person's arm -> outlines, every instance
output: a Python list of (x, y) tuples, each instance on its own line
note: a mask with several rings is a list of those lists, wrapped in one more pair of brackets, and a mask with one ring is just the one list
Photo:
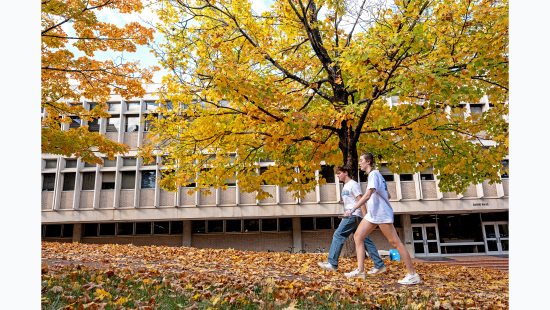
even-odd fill
[[(345, 214), (347, 214), (347, 216), (351, 215), (356, 210), (366, 204), (366, 203), (373, 193), (374, 193), (375, 189), (373, 188), (369, 188), (368, 190), (367, 188), (366, 194), (359, 199), (352, 210), (347, 210)], [(366, 207), (365, 209), (365, 215), (366, 213)]]

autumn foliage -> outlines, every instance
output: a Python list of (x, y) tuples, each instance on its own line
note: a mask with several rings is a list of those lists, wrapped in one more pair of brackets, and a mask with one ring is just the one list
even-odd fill
[[(124, 52), (136, 52), (136, 45), (145, 45), (153, 39), (153, 30), (136, 22), (132, 22), (120, 27), (112, 23), (101, 21), (96, 14), (101, 10), (111, 10), (119, 14), (139, 13), (144, 7), (140, 0), (74, 0), (68, 1), (46, 0), (42, 2), (41, 58), (41, 105), (47, 115), (42, 122), (42, 152), (70, 156), (81, 157), (85, 162), (101, 163), (101, 159), (93, 152), (97, 151), (110, 157), (128, 150), (127, 146), (112, 141), (96, 132), (90, 132), (87, 126), (62, 131), (62, 123), (71, 123), (70, 114), (88, 122), (101, 117), (109, 117), (105, 103), (113, 93), (126, 98), (143, 96), (145, 92), (143, 83), (151, 82), (153, 68), (149, 69), (141, 68), (138, 62), (127, 62), (119, 53)], [(68, 104), (80, 102), (84, 100), (99, 104), (88, 112), (81, 104), (74, 105)], [(113, 59), (100, 60), (97, 53), (107, 51), (112, 52)]]
[[(42, 307), (74, 309), (86, 308), (101, 309), (106, 308), (175, 309), (179, 308), (264, 309), (368, 309), (372, 308), (395, 309), (508, 309), (508, 272), (482, 268), (449, 266), (415, 262), (416, 271), (422, 275), (423, 284), (403, 287), (396, 283), (404, 272), (402, 265), (386, 259), (388, 271), (382, 275), (359, 279), (346, 279), (342, 273), (355, 267), (355, 258), (341, 258), (339, 272), (324, 271), (317, 266), (317, 262), (326, 259), (326, 254), (299, 254), (240, 251), (232, 249), (201, 249), (186, 247), (142, 246), (104, 244), (54, 243), (42, 242)], [(372, 261), (366, 261), (366, 268), (372, 267)]]
[[(265, 12), (254, 12), (249, 1), (239, 0), (160, 1), (158, 12), (160, 18), (159, 31), (166, 39), (157, 51), (163, 66), (171, 72), (164, 79), (163, 99), (174, 102), (174, 110), (161, 110), (162, 119), (156, 120), (150, 133), (151, 144), (143, 149), (143, 154), (166, 154), (162, 187), (172, 189), (194, 182), (198, 188), (225, 186), (227, 179), (236, 178), (242, 191), (263, 193), (261, 183), (287, 186), (290, 191), (300, 196), (320, 182), (314, 174), (323, 161), (329, 165), (348, 164), (356, 172), (359, 153), (369, 151), (387, 163), (390, 170), (396, 173), (412, 173), (433, 167), (442, 191), (462, 191), (470, 184), (484, 181), (499, 182), (501, 171), (500, 161), (508, 154), (508, 125), (503, 116), (508, 115), (508, 4), (507, 0), (459, 1), (439, 0), (435, 1), (405, 0), (386, 5), (365, 1), (277, 1)], [(485, 94), (493, 108), (478, 115), (468, 115), (460, 103), (477, 103)], [(256, 162), (267, 160), (276, 163), (260, 174)], [(401, 104), (388, 105), (388, 99), (392, 97)]]

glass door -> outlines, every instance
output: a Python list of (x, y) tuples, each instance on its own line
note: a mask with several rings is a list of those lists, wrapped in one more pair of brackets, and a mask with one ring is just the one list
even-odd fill
[(509, 237), (508, 222), (483, 222), (483, 233), (485, 241), (486, 250), (487, 254), (505, 254), (509, 253)]
[(412, 224), (413, 243), (415, 254), (415, 256), (421, 257), (424, 256), (439, 256), (440, 254), (439, 237), (438, 233), (437, 224)]

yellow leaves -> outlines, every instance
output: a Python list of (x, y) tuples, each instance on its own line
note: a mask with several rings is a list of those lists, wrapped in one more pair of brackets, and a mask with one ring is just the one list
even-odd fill
[(101, 288), (97, 288), (94, 293), (95, 296), (101, 301), (106, 298), (111, 299), (112, 297), (112, 295), (108, 292)]

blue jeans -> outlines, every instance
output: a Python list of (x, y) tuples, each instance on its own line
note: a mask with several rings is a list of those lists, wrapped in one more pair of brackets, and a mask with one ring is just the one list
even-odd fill
[[(355, 232), (362, 218), (353, 215), (342, 219), (338, 227), (334, 232), (332, 242), (329, 251), (328, 262), (332, 265), (336, 267), (338, 266), (338, 261), (341, 251), (346, 240), (351, 234)], [(364, 241), (366, 251), (373, 261), (375, 268), (382, 268), (384, 264), (383, 260), (379, 257), (378, 251), (375, 245), (371, 239), (367, 236)]]

